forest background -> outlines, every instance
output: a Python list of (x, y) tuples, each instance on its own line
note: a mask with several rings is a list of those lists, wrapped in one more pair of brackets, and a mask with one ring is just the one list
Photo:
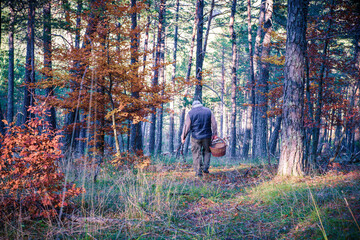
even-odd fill
[[(139, 1), (64, 0), (60, 1), (36, 0), (1, 1), (0, 84), (0, 127), (0, 166), (3, 209), (13, 209), (1, 215), (7, 226), (15, 226), (16, 232), (5, 231), (6, 234), (22, 234), (21, 226), (17, 222), (23, 211), (32, 216), (62, 219), (67, 213), (72, 198), (79, 199), (85, 213), (86, 195), (94, 202), (95, 191), (87, 192), (113, 170), (123, 177), (126, 169), (136, 170), (135, 175), (167, 161), (172, 165), (181, 161), (175, 153), (183, 150), (185, 160), (191, 161), (189, 137), (181, 147), (180, 136), (186, 112), (190, 110), (193, 99), (199, 99), (214, 112), (218, 125), (219, 137), (224, 138), (228, 145), (226, 156), (217, 161), (232, 165), (251, 164), (236, 178), (246, 178), (253, 167), (272, 176), (312, 176), (326, 173), (335, 167), (351, 166), (355, 181), (359, 181), (357, 166), (360, 158), (359, 105), (360, 53), (360, 4), (350, 0), (312, 1), (251, 0)], [(326, 236), (326, 227), (320, 225), (321, 233)], [(356, 224), (359, 216), (351, 216)]]

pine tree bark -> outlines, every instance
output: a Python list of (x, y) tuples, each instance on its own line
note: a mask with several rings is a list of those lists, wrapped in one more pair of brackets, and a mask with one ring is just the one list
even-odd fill
[[(131, 64), (134, 68), (133, 70), (134, 78), (137, 79), (138, 77), (138, 62), (139, 40), (139, 36), (137, 24), (137, 9), (136, 11), (137, 4), (137, 0), (131, 0), (131, 6), (132, 10), (131, 17), (131, 45), (130, 50), (131, 48)], [(136, 152), (143, 151), (141, 122), (136, 123), (131, 123), (130, 138), (131, 151)], [(133, 83), (131, 96), (135, 99), (139, 99), (140, 97), (138, 89), (141, 87)]]
[[(313, 123), (314, 119), (313, 118), (313, 106), (311, 98), (310, 85), (310, 71), (309, 54), (307, 40), (305, 43), (305, 53), (306, 51), (305, 58), (305, 71), (306, 75), (305, 79), (306, 85), (306, 95), (308, 111), (308, 116), (311, 123)], [(310, 147), (312, 131), (312, 128), (307, 128), (305, 134), (305, 151), (304, 156), (305, 168), (309, 170), (309, 159)]]
[(82, 0), (77, 0), (77, 9), (76, 16), (77, 14), (76, 22), (75, 39), (75, 48), (79, 49), (80, 47), (80, 37), (81, 19), (80, 15), (82, 11)]
[[(153, 79), (152, 80), (152, 85), (153, 87), (158, 86), (159, 72), (161, 57), (161, 41), (163, 33), (164, 27), (165, 16), (166, 0), (161, 0), (160, 5), (158, 21), (158, 28), (157, 41), (155, 58), (154, 75)], [(151, 115), (151, 120), (149, 139), (149, 150), (150, 154), (153, 154), (155, 149), (155, 145), (156, 117), (156, 109), (152, 108), (153, 113)]]
[(223, 130), (224, 122), (224, 104), (225, 86), (225, 48), (223, 45), (222, 49), (222, 53), (221, 68), (221, 95), (220, 112), (220, 135), (222, 139), (224, 136), (224, 128)]
[[(163, 134), (163, 118), (164, 112), (163, 107), (164, 109), (164, 104), (161, 104), (160, 110), (159, 108), (158, 111), (158, 125), (156, 141), (157, 141), (156, 148), (156, 152), (157, 154), (161, 154), (162, 150)], [(166, 82), (165, 69), (165, 52), (166, 46), (165, 42), (166, 34), (167, 30), (165, 30), (165, 33), (161, 41), (161, 53), (160, 58), (161, 58), (160, 62), (161, 66), (160, 71), (160, 78), (162, 81), (162, 87), (165, 87)], [(162, 95), (164, 95), (164, 88), (161, 92)]]
[(283, 122), (281, 136), (282, 141), (281, 146), (281, 151), (277, 175), (290, 175), (299, 176), (304, 175), (304, 124), (303, 120), (304, 98), (304, 85), (303, 81), (304, 77), (305, 59), (305, 50), (307, 15), (307, 0), (288, 0), (288, 7), (287, 37), (286, 46), (286, 57), (284, 69), (285, 82), (284, 84), (283, 107)]
[(215, 0), (212, 0), (211, 3), (210, 10), (209, 14), (207, 27), (206, 30), (204, 44), (203, 49), (202, 60), (203, 62), (205, 57), (207, 45), (209, 33), (210, 32), (211, 22), (213, 18), (213, 12), (215, 4)]
[(195, 87), (194, 99), (198, 99), (198, 100), (202, 101), (202, 81), (203, 61), (203, 18), (204, 0), (197, 0), (197, 9), (196, 13), (197, 17), (197, 36), (196, 57), (196, 77), (197, 83)]
[[(185, 82), (186, 80), (187, 84), (190, 80), (191, 69), (192, 65), (193, 53), (194, 48), (195, 40), (197, 29), (197, 24), (198, 18), (197, 20), (197, 16), (195, 13), (193, 28), (192, 37), (190, 45), (189, 58), (186, 76)], [(181, 136), (185, 119), (186, 106), (185, 105), (187, 97), (189, 93), (188, 88), (186, 88), (184, 95), (184, 101), (183, 103), (184, 105), (181, 111), (180, 117), (180, 121), (178, 135), (178, 142), (180, 145), (181, 141)], [(197, 12), (198, 5), (196, 5), (196, 8), (195, 12)]]
[[(149, 34), (151, 22), (151, 18), (150, 14), (148, 14), (147, 19), (145, 34), (144, 43), (144, 47), (143, 64), (143, 72), (145, 72), (146, 66), (148, 46), (149, 38)], [(151, 5), (151, 1), (148, 1), (148, 9), (150, 9)]]
[[(347, 140), (347, 144), (348, 156), (350, 156), (354, 154), (355, 146), (355, 121), (354, 117), (352, 117), (348, 119), (346, 124), (347, 128), (346, 135)], [(349, 115), (355, 115), (356, 113), (355, 107), (356, 103), (356, 93), (358, 92), (359, 86), (359, 82), (355, 82), (357, 83), (352, 83), (349, 87), (349, 94), (350, 102), (349, 111)]]
[(21, 123), (24, 124), (31, 117), (29, 111), (28, 113), (28, 108), (34, 104), (34, 96), (35, 92), (34, 89), (29, 86), (30, 84), (35, 83), (35, 76), (34, 53), (34, 44), (35, 38), (34, 40), (35, 34), (34, 36), (35, 28), (35, 4), (34, 0), (29, 0), (28, 14), (27, 33), (26, 40), (27, 38), (27, 45), (25, 69), (25, 77), (24, 96), (24, 100), (22, 112), (22, 119)]
[[(175, 21), (174, 40), (173, 59), (173, 65), (172, 80), (172, 84), (175, 85), (176, 70), (177, 64), (176, 66), (177, 56), (177, 51), (178, 43), (177, 45), (178, 39), (178, 29), (179, 9), (179, 0), (176, 0), (176, 6)], [(169, 136), (169, 150), (170, 154), (174, 154), (174, 140), (175, 136), (174, 111), (174, 100), (170, 102), (171, 107), (170, 116)]]
[(244, 137), (242, 153), (242, 157), (244, 158), (248, 158), (248, 155), (250, 147), (252, 123), (254, 109), (255, 103), (255, 80), (254, 76), (253, 55), (252, 39), (251, 20), (251, 0), (247, 0), (247, 17), (248, 33), (248, 37), (249, 59), (249, 78), (247, 86), (249, 90), (248, 91), (248, 98), (249, 96), (246, 117), (246, 127)]
[(231, 119), (231, 124), (230, 129), (231, 127), (230, 140), (230, 156), (233, 158), (237, 157), (236, 156), (236, 104), (237, 82), (236, 68), (237, 60), (237, 52), (236, 35), (234, 29), (234, 25), (236, 9), (236, 5), (237, 1), (233, 0), (231, 10), (230, 24), (229, 25), (231, 37), (232, 49), (232, 54), (231, 83), (231, 102), (232, 106)]
[(12, 2), (9, 5), (10, 12), (9, 33), (9, 55), (8, 76), (8, 86), (7, 107), (7, 116), (6, 118), (8, 122), (9, 123), (13, 122), (14, 118), (14, 33), (15, 15)]
[[(80, 39), (81, 17), (82, 7), (83, 3), (82, 0), (77, 0), (76, 22), (75, 37), (75, 48), (78, 49), (80, 48)], [(86, 125), (86, 115), (83, 114), (78, 117), (80, 117), (79, 121), (81, 122), (81, 126), (82, 126), (79, 131), (79, 138), (81, 139), (85, 139), (87, 134), (86, 133), (87, 130), (86, 129), (84, 126)], [(78, 141), (77, 147), (80, 154), (84, 154), (85, 153), (86, 143), (85, 141)]]
[(267, 156), (268, 127), (267, 120), (268, 122), (267, 113), (268, 100), (267, 98), (269, 74), (269, 64), (267, 58), (269, 58), (270, 52), (272, 24), (273, 0), (265, 0), (265, 12), (264, 23), (262, 27), (264, 35), (262, 45), (261, 58), (259, 62), (259, 76), (257, 79), (257, 84), (256, 88), (257, 96), (257, 127), (255, 155), (256, 157), (260, 157), (262, 158)]
[[(44, 20), (43, 35), (44, 59), (44, 63), (45, 73), (44, 77), (45, 81), (47, 81), (51, 82), (52, 80), (52, 49), (51, 26), (51, 5), (50, 1), (44, 5), (43, 10)], [(56, 112), (54, 107), (52, 105), (49, 112), (49, 116), (47, 116), (47, 120), (50, 124), (51, 129), (56, 129), (57, 126), (56, 121)], [(54, 88), (51, 86), (47, 88), (46, 89), (47, 98), (51, 99), (54, 95)]]
[(279, 137), (280, 130), (281, 128), (282, 116), (278, 116), (276, 119), (274, 130), (273, 129), (271, 136), (270, 134), (269, 146), (269, 150), (270, 154), (275, 155), (277, 144)]
[(255, 79), (254, 84), (255, 91), (254, 92), (254, 100), (253, 117), (252, 115), (253, 123), (253, 130), (252, 137), (253, 141), (252, 146), (252, 154), (253, 158), (255, 157), (257, 142), (257, 134), (258, 128), (257, 130), (258, 121), (257, 123), (258, 117), (258, 112), (257, 101), (258, 97), (257, 97), (259, 73), (259, 66), (260, 54), (261, 40), (263, 33), (263, 27), (264, 23), (265, 15), (266, 0), (262, 0), (261, 3), (259, 16), (257, 34), (256, 34), (254, 50), (253, 66)]
[[(151, 21), (151, 14), (147, 14), (147, 21), (145, 31), (144, 45), (143, 64), (143, 74), (145, 74), (146, 68), (147, 62), (146, 64), (147, 59), (148, 53), (147, 53), (149, 45), (149, 36)], [(145, 127), (142, 127), (142, 137), (143, 149), (147, 147), (143, 144), (145, 143), (147, 138), (146, 137), (146, 122), (143, 122), (141, 125)], [(151, 5), (151, 0), (147, 1), (147, 9), (150, 9)]]
[(341, 111), (337, 111), (337, 117), (335, 133), (334, 144), (334, 146), (339, 146), (337, 145), (341, 144), (342, 134), (343, 130), (341, 129), (343, 128), (341, 122), (342, 117), (341, 115)]

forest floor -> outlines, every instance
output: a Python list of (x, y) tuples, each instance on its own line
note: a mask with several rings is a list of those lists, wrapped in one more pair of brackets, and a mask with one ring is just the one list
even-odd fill
[(73, 176), (78, 185), (84, 184), (86, 192), (75, 199), (72, 210), (67, 212), (60, 221), (30, 220), (22, 222), (21, 230), (14, 224), (8, 224), (5, 230), (0, 230), (0, 238), (9, 239), (19, 238), (32, 239), (323, 239), (360, 239), (360, 167), (336, 165), (325, 174), (296, 178), (282, 178), (274, 176), (275, 171), (264, 164), (245, 163), (230, 161), (223, 158), (212, 159), (211, 173), (201, 178), (196, 178), (190, 163), (181, 163), (174, 159), (161, 158), (143, 170), (120, 170), (115, 168), (110, 164), (105, 164), (95, 182), (81, 176), (80, 171)]

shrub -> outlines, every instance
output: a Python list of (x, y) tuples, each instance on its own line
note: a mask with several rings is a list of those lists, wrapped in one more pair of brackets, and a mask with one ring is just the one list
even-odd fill
[(0, 218), (12, 219), (18, 214), (22, 214), (27, 213), (31, 218), (40, 217), (53, 217), (57, 215), (59, 209), (68, 205), (70, 198), (80, 193), (82, 191), (74, 185), (67, 184), (64, 189), (64, 176), (57, 165), (58, 161), (62, 158), (60, 138), (61, 136), (58, 131), (51, 130), (48, 122), (44, 120), (48, 110), (42, 106), (30, 107), (29, 111), (35, 116), (21, 126), (15, 126), (4, 121), (8, 125), (6, 134), (0, 138)]
[(135, 152), (131, 152), (127, 151), (122, 153), (118, 156), (115, 156), (115, 157), (111, 162), (114, 166), (120, 169), (123, 168), (127, 169), (132, 168), (139, 169), (143, 169), (147, 167), (151, 164), (151, 160), (150, 156), (145, 156), (141, 150), (139, 152), (139, 150)]

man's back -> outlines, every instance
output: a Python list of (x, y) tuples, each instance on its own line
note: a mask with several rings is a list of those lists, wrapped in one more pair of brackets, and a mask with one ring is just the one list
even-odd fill
[(192, 133), (192, 137), (196, 139), (200, 139), (211, 138), (212, 134), (211, 125), (211, 114), (212, 116), (211, 110), (205, 107), (201, 106), (192, 109), (188, 112), (191, 122), (191, 127), (190, 129)]

